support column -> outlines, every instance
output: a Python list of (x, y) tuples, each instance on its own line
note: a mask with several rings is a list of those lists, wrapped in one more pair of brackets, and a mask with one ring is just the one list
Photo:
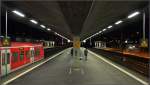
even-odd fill
[(72, 68), (79, 68), (80, 70), (81, 66), (81, 62), (80, 58), (82, 57), (80, 47), (81, 46), (80, 37), (77, 36), (73, 38), (73, 61)]

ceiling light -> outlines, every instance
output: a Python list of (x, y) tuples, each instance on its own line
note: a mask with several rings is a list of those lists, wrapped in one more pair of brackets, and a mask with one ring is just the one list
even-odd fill
[(139, 12), (135, 12), (131, 14), (127, 17), (130, 18), (131, 18), (138, 15), (139, 14), (141, 13)]
[(50, 31), (52, 29), (49, 28), (46, 30)]
[(106, 29), (103, 29), (103, 31), (106, 31)]
[(102, 31), (99, 31), (100, 34)]
[(71, 40), (68, 40), (68, 44), (70, 41)]
[(39, 23), (38, 22), (32, 19), (32, 20), (29, 21), (33, 23), (35, 24)]
[(123, 22), (124, 21), (120, 20), (115, 23), (117, 25)]
[(106, 27), (108, 28), (112, 28), (114, 26), (109, 25), (111, 26)]
[(125, 42), (126, 43), (128, 43), (127, 39)]
[(43, 28), (47, 28), (43, 25), (39, 25)]
[(57, 35), (57, 32), (55, 32), (53, 33)]
[(87, 40), (83, 40), (84, 44), (86, 41)]
[(25, 17), (26, 16), (22, 13), (16, 10), (13, 10), (15, 11), (11, 11), (21, 17)]

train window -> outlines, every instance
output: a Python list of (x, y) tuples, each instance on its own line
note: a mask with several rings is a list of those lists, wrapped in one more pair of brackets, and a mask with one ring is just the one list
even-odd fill
[(33, 58), (34, 56), (34, 50), (31, 50), (31, 54)]
[(35, 51), (35, 55), (38, 56), (40, 53), (40, 49), (36, 49)]
[(24, 57), (24, 51), (20, 51), (20, 60), (22, 61)]
[(5, 65), (5, 55), (6, 54), (2, 53), (2, 65)]
[(26, 54), (27, 58), (30, 58), (30, 52), (28, 51), (26, 51)]
[(13, 62), (17, 62), (18, 60), (18, 54), (19, 53), (15, 52), (12, 54), (13, 58)]
[(10, 62), (10, 53), (7, 53), (7, 64), (11, 63)]

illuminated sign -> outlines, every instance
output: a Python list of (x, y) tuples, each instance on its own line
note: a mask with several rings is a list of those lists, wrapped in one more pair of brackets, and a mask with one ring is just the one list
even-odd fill
[(80, 38), (79, 37), (75, 37), (73, 43), (73, 47), (76, 48), (80, 48), (81, 42), (80, 43)]
[(8, 38), (4, 37), (2, 40), (2, 46), (10, 46), (11, 45), (10, 40), (10, 38), (6, 37)]
[(147, 39), (143, 39), (141, 43), (141, 47), (146, 48), (148, 47), (148, 40)]

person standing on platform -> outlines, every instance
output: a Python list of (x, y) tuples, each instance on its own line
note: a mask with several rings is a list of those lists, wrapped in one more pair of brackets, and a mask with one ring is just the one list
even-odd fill
[(71, 50), (71, 56), (73, 56), (73, 47)]
[(85, 58), (86, 62), (87, 60), (88, 51), (86, 47), (84, 51)]

